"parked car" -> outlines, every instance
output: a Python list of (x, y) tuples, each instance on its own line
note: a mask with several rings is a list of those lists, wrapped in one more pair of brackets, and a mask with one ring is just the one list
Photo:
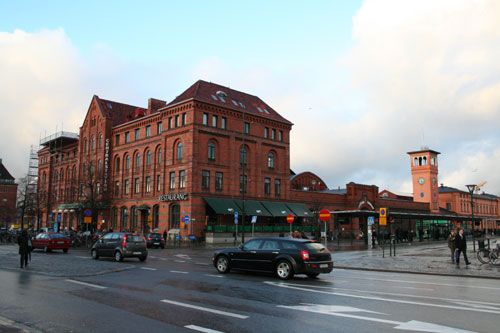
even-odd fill
[(106, 234), (97, 240), (92, 247), (91, 252), (92, 257), (97, 260), (100, 257), (114, 257), (117, 262), (121, 261), (125, 258), (134, 257), (138, 258), (142, 261), (146, 260), (148, 253), (145, 240), (142, 234), (127, 232), (113, 232)]
[(304, 274), (312, 278), (316, 277), (321, 273), (330, 273), (333, 269), (333, 261), (330, 251), (323, 245), (313, 240), (290, 238), (257, 238), (249, 241), (237, 248), (225, 249), (216, 251), (212, 259), (214, 265), (219, 273), (227, 273), (231, 270), (238, 270), (275, 273), (281, 279), (285, 280), (291, 278), (296, 274)]
[(65, 235), (60, 233), (48, 232), (42, 232), (37, 235), (32, 241), (32, 245), (33, 249), (42, 249), (46, 252), (50, 252), (51, 250), (62, 249), (64, 253), (67, 253), (71, 244), (70, 238)]
[(156, 248), (161, 247), (163, 250), (165, 247), (165, 240), (161, 234), (157, 233), (151, 233), (147, 235), (146, 239), (147, 247), (149, 248), (154, 247)]

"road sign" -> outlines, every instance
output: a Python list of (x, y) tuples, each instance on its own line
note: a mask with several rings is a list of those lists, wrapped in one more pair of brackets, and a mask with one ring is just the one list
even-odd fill
[(84, 212), (84, 215), (87, 217), (91, 217), (92, 215), (92, 211), (90, 209), (86, 209)]
[(187, 216), (183, 217), (183, 223), (184, 221), (186, 225), (189, 225), (190, 220), (189, 215), (185, 215)]
[(59, 214), (57, 216), (57, 222), (61, 222), (62, 216), (63, 215)]
[(251, 224), (252, 222), (253, 224), (257, 222), (257, 216), (252, 216)]
[(291, 222), (292, 224), (294, 220), (294, 216), (291, 214), (289, 214), (286, 219), (287, 219), (287, 222), (291, 224)]
[(237, 224), (238, 224), (238, 212), (235, 212), (234, 215), (234, 220), (235, 218), (234, 223)]
[(330, 220), (330, 212), (326, 209), (324, 209), (319, 212), (319, 216), (320, 220), (325, 222)]
[(92, 222), (92, 218), (90, 217), (84, 217), (84, 223), (87, 223), (88, 224)]
[(385, 208), (380, 208), (379, 213), (379, 225), (382, 226), (386, 226), (387, 224), (387, 209)]
[(373, 225), (374, 223), (374, 218), (375, 217), (371, 216), (369, 217), (368, 218), (368, 225)]

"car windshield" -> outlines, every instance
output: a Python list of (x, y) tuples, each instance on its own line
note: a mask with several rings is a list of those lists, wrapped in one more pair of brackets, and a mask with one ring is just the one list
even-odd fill
[(50, 238), (54, 239), (63, 238), (68, 238), (64, 235), (60, 234), (52, 234), (51, 233)]
[(317, 252), (321, 252), (326, 251), (326, 248), (322, 244), (314, 242), (307, 242), (303, 245), (309, 250), (315, 251)]

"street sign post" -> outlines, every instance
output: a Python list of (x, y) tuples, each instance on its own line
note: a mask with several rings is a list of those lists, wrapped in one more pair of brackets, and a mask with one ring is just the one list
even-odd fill
[(385, 208), (380, 208), (379, 213), (379, 225), (382, 226), (386, 226), (387, 224), (387, 209)]
[(371, 216), (369, 217), (368, 218), (368, 225), (373, 225), (374, 223), (374, 218), (375, 217)]
[(330, 212), (326, 209), (322, 209), (319, 213), (319, 216), (320, 220), (324, 222), (324, 228), (325, 232), (324, 234), (325, 244), (325, 248), (327, 245), (327, 221), (329, 221), (331, 216)]
[(289, 214), (286, 219), (287, 221), (290, 225), (290, 235), (292, 235), (292, 224), (294, 220), (294, 216), (291, 214)]
[(252, 221), (251, 219), (252, 227), (252, 239), (254, 236), (254, 228), (255, 224), (257, 221), (257, 216), (252, 216)]

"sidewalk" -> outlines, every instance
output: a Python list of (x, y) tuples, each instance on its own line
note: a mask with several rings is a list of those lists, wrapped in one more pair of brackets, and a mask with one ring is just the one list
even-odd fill
[[(462, 256), (460, 266), (451, 261), (450, 252), (446, 241), (437, 241), (429, 242), (425, 241), (410, 244), (406, 243), (401, 243), (396, 245), (396, 256), (390, 256), (388, 244), (385, 248), (384, 252), (381, 247), (366, 250), (354, 251), (338, 250), (333, 250), (334, 266), (338, 268), (378, 271), (389, 271), (422, 274), (427, 274), (489, 278), (500, 279), (500, 266), (495, 266), (488, 264), (481, 264), (477, 259), (476, 254), (473, 250), (472, 242), (468, 241), (468, 250), (467, 252), (471, 265), (466, 266)], [(330, 243), (328, 247), (331, 250), (335, 248)], [(382, 256), (385, 251), (385, 257)]]

